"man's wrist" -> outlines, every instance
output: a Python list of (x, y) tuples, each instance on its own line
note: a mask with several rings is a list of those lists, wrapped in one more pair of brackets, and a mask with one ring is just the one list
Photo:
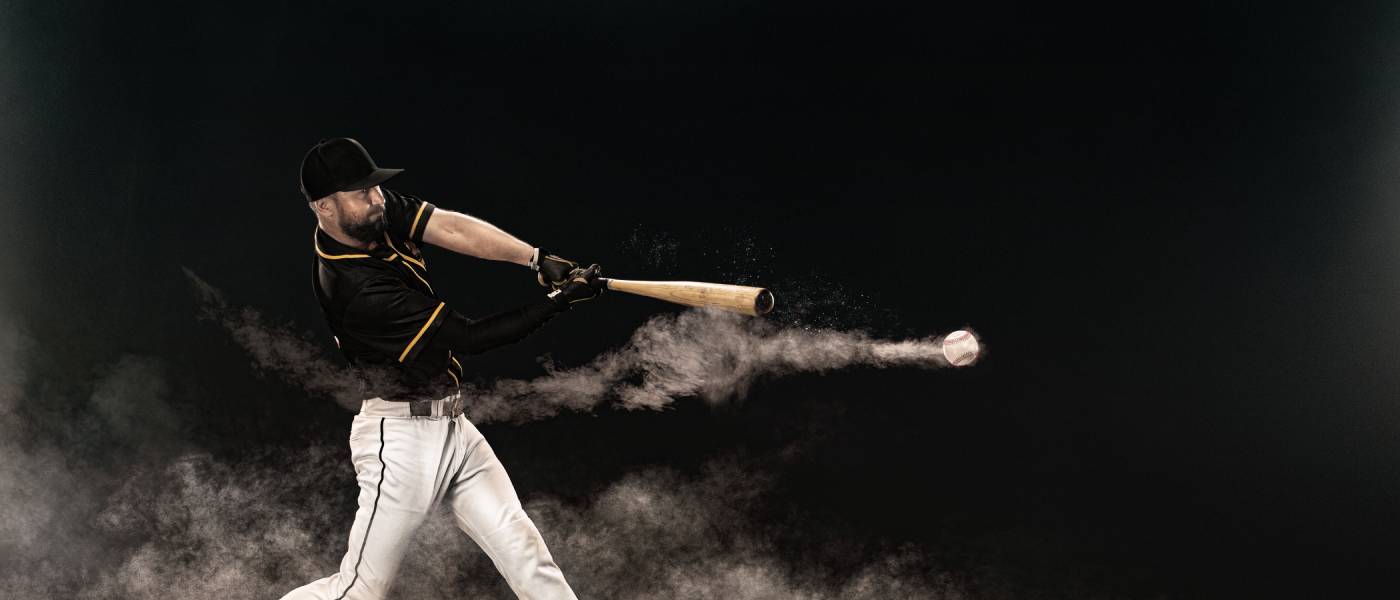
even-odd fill
[(539, 271), (539, 260), (541, 252), (540, 248), (536, 247), (533, 251), (532, 255), (527, 264), (527, 266), (533, 271)]
[(571, 304), (566, 298), (562, 296), (562, 290), (555, 290), (546, 295), (547, 304), (554, 308), (555, 312), (562, 312), (568, 310)]

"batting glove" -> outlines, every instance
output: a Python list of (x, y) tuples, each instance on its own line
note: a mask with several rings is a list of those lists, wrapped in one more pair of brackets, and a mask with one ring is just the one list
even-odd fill
[(537, 248), (529, 265), (531, 269), (537, 271), (537, 281), (543, 286), (556, 291), (568, 282), (571, 273), (579, 267), (577, 263), (549, 253), (541, 248)]
[(601, 268), (595, 263), (586, 269), (575, 269), (561, 287), (550, 293), (548, 297), (560, 310), (564, 310), (574, 303), (590, 300), (599, 296), (603, 292), (604, 284), (599, 279)]

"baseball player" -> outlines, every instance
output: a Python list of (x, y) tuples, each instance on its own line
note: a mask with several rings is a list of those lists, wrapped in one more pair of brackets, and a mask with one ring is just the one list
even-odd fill
[[(290, 592), (284, 599), (383, 599), (395, 576), (411, 536), (438, 502), (449, 502), (458, 526), (484, 550), (517, 596), (532, 599), (571, 599), (575, 596), (530, 518), (525, 514), (507, 473), (480, 432), (463, 416), (460, 386), (463, 357), (522, 339), (558, 313), (601, 293), (597, 264), (586, 268), (533, 247), (481, 220), (381, 187), (402, 169), (380, 169), (360, 143), (346, 137), (319, 141), (303, 158), (300, 176), (301, 189), (315, 215), (313, 287), (337, 344), (363, 384), (366, 398), (353, 422), (349, 442), (359, 484), (358, 509), (338, 572)], [(425, 243), (479, 258), (512, 262), (531, 268), (550, 291), (535, 303), (479, 319), (467, 318), (437, 297), (421, 246)]]

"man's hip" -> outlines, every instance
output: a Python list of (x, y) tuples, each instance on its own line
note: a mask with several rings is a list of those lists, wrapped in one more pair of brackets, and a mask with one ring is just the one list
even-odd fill
[(376, 397), (363, 400), (359, 415), (369, 417), (443, 417), (452, 418), (463, 414), (464, 406), (463, 397), (459, 391), (443, 398), (434, 400), (391, 401)]

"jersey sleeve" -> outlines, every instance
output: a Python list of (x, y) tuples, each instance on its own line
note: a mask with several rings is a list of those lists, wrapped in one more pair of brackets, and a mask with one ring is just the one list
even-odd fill
[(381, 188), (385, 201), (385, 212), (390, 234), (395, 238), (411, 240), (416, 245), (422, 245), (422, 237), (430, 218), (436, 207), (432, 204), (410, 195), (383, 188)]
[(441, 326), (430, 342), (432, 347), (452, 351), (458, 354), (472, 355), (522, 340), (538, 329), (563, 309), (546, 300), (537, 302), (477, 319), (471, 319), (447, 309)]
[(439, 300), (409, 287), (403, 281), (390, 277), (383, 277), (370, 280), (347, 305), (342, 322), (343, 334), (381, 354), (390, 357), (400, 363), (411, 363), (440, 328), (450, 310)]

